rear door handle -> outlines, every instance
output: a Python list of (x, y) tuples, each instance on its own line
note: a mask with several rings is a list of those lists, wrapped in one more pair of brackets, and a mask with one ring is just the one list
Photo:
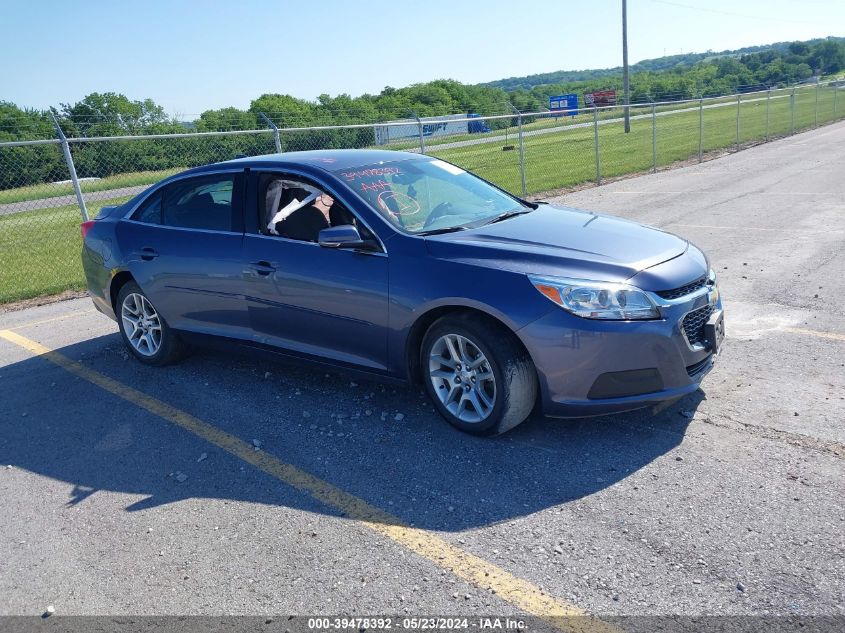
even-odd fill
[(259, 275), (266, 276), (276, 271), (276, 268), (266, 261), (261, 261), (257, 262), (254, 262), (249, 265), (252, 269), (256, 271)]
[(152, 248), (148, 247), (141, 248), (140, 255), (141, 259), (145, 261), (150, 261), (154, 259), (160, 255)]

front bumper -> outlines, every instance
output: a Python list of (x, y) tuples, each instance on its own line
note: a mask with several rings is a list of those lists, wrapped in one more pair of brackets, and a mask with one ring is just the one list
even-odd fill
[(663, 318), (651, 321), (601, 321), (578, 318), (562, 309), (555, 309), (517, 332), (535, 363), (541, 390), (543, 413), (553, 417), (582, 417), (632, 410), (679, 398), (698, 389), (701, 380), (712, 368), (716, 356), (707, 340), (689, 340), (682, 322), (689, 313), (695, 313), (687, 322), (693, 324), (695, 314), (723, 309), (717, 288), (707, 287), (681, 299), (668, 301), (656, 297)]

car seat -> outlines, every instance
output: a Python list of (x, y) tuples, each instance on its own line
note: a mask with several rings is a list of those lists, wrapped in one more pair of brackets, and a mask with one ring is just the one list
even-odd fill
[(231, 206), (227, 204), (216, 204), (211, 193), (203, 193), (189, 199), (185, 204), (171, 207), (167, 209), (167, 223), (176, 226), (201, 229), (222, 230), (232, 230), (232, 215)]
[(330, 224), (332, 227), (346, 225), (350, 225), (357, 226), (354, 215), (342, 206), (336, 199), (329, 210)]
[(322, 212), (312, 205), (309, 205), (296, 210), (283, 220), (277, 223), (275, 227), (278, 234), (283, 237), (302, 241), (317, 242), (321, 230), (329, 227), (329, 223), (325, 218)]

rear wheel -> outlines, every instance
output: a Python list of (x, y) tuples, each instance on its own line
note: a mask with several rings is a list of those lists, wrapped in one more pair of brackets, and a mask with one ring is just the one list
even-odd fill
[(118, 295), (116, 310), (121, 334), (128, 350), (141, 362), (149, 365), (160, 366), (173, 363), (183, 355), (183, 345), (178, 336), (169, 326), (137, 284), (130, 281), (122, 287)]
[(421, 367), (426, 389), (435, 405), (448, 422), (462, 431), (478, 435), (492, 435), (502, 433), (524, 421), (531, 411), (537, 397), (537, 377), (530, 358), (511, 332), (480, 317), (466, 315), (445, 317), (434, 323), (424, 337), (421, 352)]

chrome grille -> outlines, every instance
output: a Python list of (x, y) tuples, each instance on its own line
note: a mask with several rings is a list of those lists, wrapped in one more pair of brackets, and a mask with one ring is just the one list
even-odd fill
[(701, 288), (707, 283), (707, 276), (705, 275), (698, 279), (683, 286), (671, 290), (657, 291), (656, 294), (662, 298), (671, 300), (679, 298), (692, 293)]
[(683, 319), (682, 324), (688, 343), (692, 346), (705, 343), (705, 325), (710, 316), (715, 308), (711, 305), (706, 305), (687, 314)]

